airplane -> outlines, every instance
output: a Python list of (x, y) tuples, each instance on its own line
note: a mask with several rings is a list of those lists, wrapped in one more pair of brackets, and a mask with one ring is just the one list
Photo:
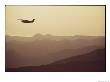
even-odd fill
[(33, 23), (35, 19), (31, 20), (32, 21), (28, 20), (19, 19), (17, 20), (21, 20), (22, 23)]

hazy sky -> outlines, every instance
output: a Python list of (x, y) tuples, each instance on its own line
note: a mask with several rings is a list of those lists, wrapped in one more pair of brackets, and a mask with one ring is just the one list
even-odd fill
[[(20, 36), (32, 36), (38, 33), (45, 34), (61, 35), (65, 36), (82, 35), (99, 36), (101, 36), (105, 34), (105, 7), (103, 6), (6, 6), (6, 33), (7, 35)], [(36, 19), (34, 23), (21, 23), (20, 20), (16, 20), (18, 19), (27, 19), (29, 20)]]

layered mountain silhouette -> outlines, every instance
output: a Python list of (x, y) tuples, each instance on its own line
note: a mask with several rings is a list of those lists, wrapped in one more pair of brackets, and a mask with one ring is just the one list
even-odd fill
[(77, 56), (75, 56), (65, 59), (46, 65), (42, 66), (30, 66), (17, 68), (7, 69), (7, 71), (9, 71), (14, 72), (12, 71), (19, 72), (19, 71), (26, 72), (105, 72), (106, 70), (106, 60), (105, 49), (97, 49), (99, 50), (95, 50), (89, 53)]
[[(54, 36), (49, 34), (45, 35), (39, 34), (37, 34), (32, 37), (28, 37), (12, 36), (6, 36), (6, 51), (5, 49), (6, 55), (5, 60), (5, 65), (6, 71), (100, 71), (105, 71), (105, 50), (104, 52), (105, 45), (105, 37), (103, 36), (83, 36), (79, 35), (75, 36)], [(75, 68), (80, 68), (81, 67), (76, 67), (81, 65), (81, 63), (82, 63), (83, 66), (88, 68), (89, 69), (87, 66), (89, 66), (89, 65), (94, 67), (94, 69), (89, 70), (85, 69), (75, 70)], [(95, 65), (92, 61), (91, 63), (87, 61), (87, 59), (98, 63), (99, 62), (100, 64), (100, 60), (102, 57), (103, 55), (103, 60), (100, 66)], [(74, 70), (72, 67), (68, 67), (69, 63), (68, 65), (67, 60), (72, 60), (72, 65), (74, 68)], [(96, 58), (97, 60), (99, 56), (99, 60), (98, 62), (91, 58), (95, 56), (95, 55), (97, 56)], [(76, 58), (76, 60), (80, 59), (81, 56), (83, 58), (79, 62), (75, 61)], [(62, 64), (57, 64), (58, 62), (62, 62), (63, 61), (66, 63)], [(98, 69), (97, 70), (95, 69), (96, 67), (94, 66), (101, 67), (99, 70)], [(96, 52), (99, 53), (101, 52), (101, 54), (96, 54)], [(87, 58), (89, 55), (90, 53), (90, 57), (88, 58)], [(65, 68), (71, 68), (71, 70), (69, 69), (67, 69)], [(31, 70), (26, 70), (29, 68)], [(86, 62), (81, 62), (81, 61), (85, 61)], [(64, 68), (66, 69), (65, 70), (62, 69)], [(85, 65), (85, 66), (83, 65), (84, 63)], [(77, 65), (74, 64), (76, 63)], [(100, 51), (104, 51), (102, 52)], [(64, 66), (66, 67), (63, 67)], [(46, 68), (48, 69), (45, 69)], [(33, 70), (34, 69), (36, 70)]]

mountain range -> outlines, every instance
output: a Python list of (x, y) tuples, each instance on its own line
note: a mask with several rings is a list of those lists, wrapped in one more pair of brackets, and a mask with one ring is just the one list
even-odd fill
[(96, 50), (95, 50), (86, 54), (81, 55), (77, 56), (73, 56), (69, 58), (68, 58), (58, 61), (55, 62), (47, 65), (37, 66), (28, 66), (16, 68), (12, 68), (7, 70), (7, 71), (16, 72), (21, 72), (19, 71), (26, 72), (105, 72), (106, 70), (106, 60), (105, 49), (98, 49)]
[[(77, 57), (81, 57), (86, 58), (86, 56), (85, 55), (89, 54), (95, 51), (96, 52), (100, 51), (102, 49), (103, 52), (106, 52), (103, 50), (105, 47), (105, 37), (103, 36), (84, 36), (80, 35), (72, 36), (56, 36), (48, 34), (47, 35), (37, 34), (32, 37), (28, 37), (14, 36), (7, 36), (6, 34), (5, 42), (6, 46), (5, 53), (5, 65), (6, 71), (11, 68), (15, 69), (14, 68), (26, 67), (31, 66), (38, 68), (44, 66), (48, 68), (48, 64), (50, 67), (51, 63), (52, 65), (57, 62), (60, 61), (62, 61), (66, 59), (69, 60), (71, 60), (71, 57), (73, 57), (73, 60), (78, 59), (80, 59)], [(104, 63), (103, 67), (105, 67), (105, 61), (102, 63)], [(102, 55), (105, 57), (105, 54)], [(89, 58), (90, 60), (92, 59), (90, 58)], [(93, 62), (91, 65), (92, 66)], [(57, 67), (59, 68), (58, 65)], [(84, 59), (86, 60), (88, 59)], [(41, 71), (43, 71), (42, 69)], [(47, 71), (49, 71), (48, 69)], [(52, 71), (54, 71), (53, 69)], [(94, 54), (93, 55), (94, 57)], [(92, 58), (92, 55), (91, 56)]]

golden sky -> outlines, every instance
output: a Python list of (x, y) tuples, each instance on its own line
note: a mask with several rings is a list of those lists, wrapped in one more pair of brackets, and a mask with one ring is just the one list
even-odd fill
[[(105, 32), (105, 6), (6, 6), (6, 33), (7, 35), (18, 36), (32, 36), (38, 33), (44, 34), (48, 34), (64, 36), (82, 35), (97, 36), (104, 36)], [(36, 19), (34, 23), (23, 23), (16, 19), (25, 19), (29, 20)]]

